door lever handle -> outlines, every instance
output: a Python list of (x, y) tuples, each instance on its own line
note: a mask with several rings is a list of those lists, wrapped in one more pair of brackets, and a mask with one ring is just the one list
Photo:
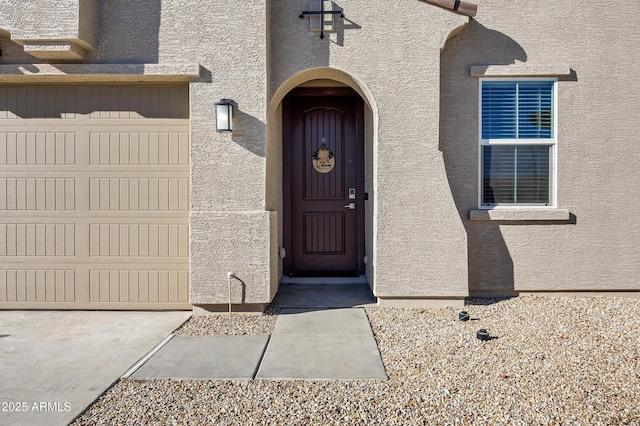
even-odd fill
[(355, 210), (356, 206), (355, 203), (350, 203), (346, 205), (343, 207), (353, 210)]

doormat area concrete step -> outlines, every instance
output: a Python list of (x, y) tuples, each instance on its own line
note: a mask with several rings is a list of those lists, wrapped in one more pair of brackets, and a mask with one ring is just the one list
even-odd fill
[(358, 307), (376, 304), (376, 299), (367, 283), (358, 283), (334, 285), (330, 284), (304, 284), (292, 283), (290, 284), (281, 284), (277, 293), (270, 306), (276, 308), (317, 308), (317, 309)]

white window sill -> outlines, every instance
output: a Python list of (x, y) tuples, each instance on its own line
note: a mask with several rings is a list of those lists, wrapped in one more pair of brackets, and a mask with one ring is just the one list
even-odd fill
[(475, 210), (471, 210), (468, 218), (472, 221), (566, 221), (570, 220), (570, 214), (569, 210), (563, 209), (479, 209)]
[(470, 67), (470, 77), (483, 78), (494, 77), (498, 78), (511, 77), (567, 77), (571, 75), (571, 70), (569, 66), (565, 64), (555, 64), (533, 65), (522, 63), (507, 65), (474, 65)]

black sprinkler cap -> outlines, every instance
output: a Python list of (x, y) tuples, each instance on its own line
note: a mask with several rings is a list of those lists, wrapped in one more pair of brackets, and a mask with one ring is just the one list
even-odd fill
[(489, 333), (488, 333), (486, 329), (479, 329), (477, 333), (477, 338), (482, 341), (486, 341), (490, 339)]

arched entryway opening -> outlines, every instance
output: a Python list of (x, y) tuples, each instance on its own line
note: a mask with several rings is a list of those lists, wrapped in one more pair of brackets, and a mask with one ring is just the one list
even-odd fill
[(375, 190), (376, 186), (375, 163), (377, 112), (372, 96), (364, 85), (345, 72), (330, 68), (316, 68), (296, 74), (275, 91), (270, 104), (267, 147), (267, 209), (278, 212), (278, 235), (279, 276), (357, 277), (368, 282), (373, 291), (375, 287), (375, 249), (376, 215)]
[(365, 189), (364, 122), (363, 102), (356, 92), (347, 87), (311, 87), (303, 85), (291, 91), (283, 100), (283, 244), (287, 254), (283, 263), (283, 274), (294, 277), (341, 277), (362, 276), (365, 272), (364, 254), (365, 250), (365, 205), (367, 193)]

